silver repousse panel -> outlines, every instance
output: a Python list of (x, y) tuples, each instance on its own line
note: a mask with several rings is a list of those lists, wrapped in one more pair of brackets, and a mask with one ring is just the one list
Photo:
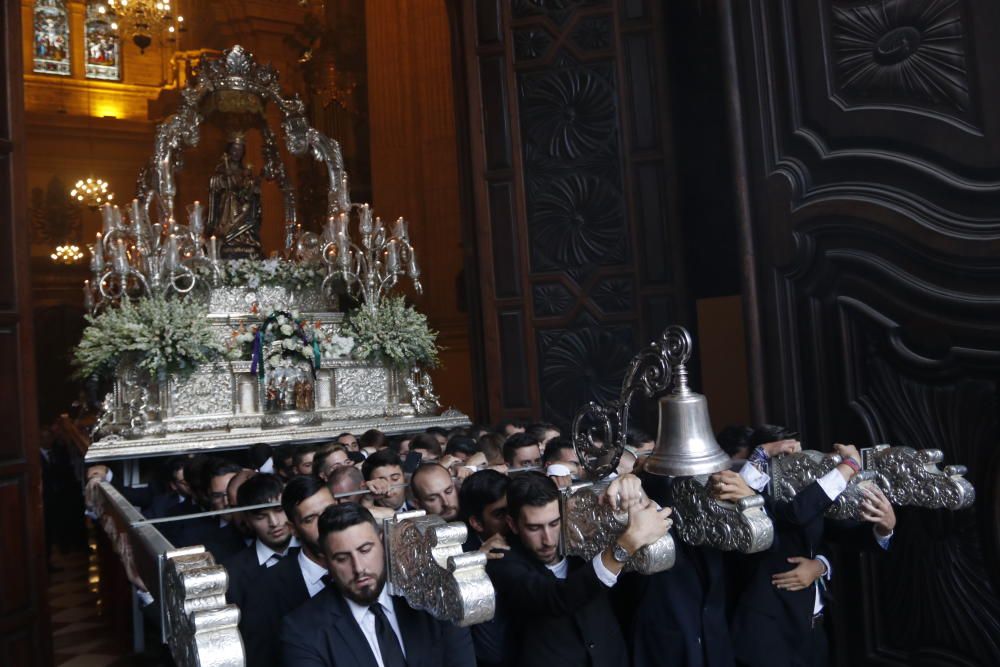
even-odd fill
[(172, 377), (170, 382), (171, 394), (171, 406), (170, 417), (183, 416), (232, 414), (234, 410), (234, 377), (227, 363), (204, 364), (188, 377)]
[(334, 374), (334, 403), (335, 407), (363, 405), (383, 405), (387, 403), (389, 395), (389, 374), (387, 368), (371, 366), (372, 367), (351, 367), (336, 368)]
[(461, 627), (491, 620), (495, 612), (495, 590), (485, 570), (486, 555), (478, 551), (462, 552), (462, 546), (467, 536), (467, 527), (461, 522), (448, 523), (438, 516), (418, 511), (400, 513), (383, 523), (386, 552), (388, 581), (395, 593), (403, 596), (412, 607), (425, 610), (436, 618), (450, 621)]
[[(628, 523), (628, 512), (616, 511), (599, 501), (608, 486), (608, 481), (595, 484), (578, 484), (563, 491), (561, 499), (562, 529), (562, 550), (565, 555), (571, 555), (590, 560), (610, 546), (626, 530)], [(637, 551), (623, 568), (628, 571), (636, 571), (642, 574), (651, 574), (671, 568), (675, 564), (676, 550), (673, 539), (669, 533), (656, 542)]]
[(741, 499), (737, 504), (715, 500), (710, 496), (707, 484), (708, 476), (678, 478), (673, 484), (674, 515), (676, 529), (682, 540), (693, 545), (705, 545), (724, 551), (738, 551), (742, 553), (756, 553), (767, 549), (771, 546), (774, 536), (774, 526), (764, 509), (764, 500), (762, 496), (756, 495)]
[(278, 286), (235, 286), (233, 287), (214, 287), (209, 290), (207, 300), (208, 308), (211, 313), (249, 313), (254, 307), (264, 315), (277, 310), (297, 310), (301, 312), (328, 312), (333, 310), (334, 303), (325, 297), (320, 289), (302, 290), (292, 290)]

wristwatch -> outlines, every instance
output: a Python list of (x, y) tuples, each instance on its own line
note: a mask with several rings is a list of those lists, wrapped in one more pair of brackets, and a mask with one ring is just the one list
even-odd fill
[(631, 555), (621, 544), (616, 541), (613, 545), (613, 557), (616, 562), (623, 564), (627, 563), (630, 559)]

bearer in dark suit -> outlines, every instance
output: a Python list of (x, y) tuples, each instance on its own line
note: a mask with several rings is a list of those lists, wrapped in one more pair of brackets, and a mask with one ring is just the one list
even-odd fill
[(412, 609), (403, 598), (392, 596), (386, 587), (385, 557), (381, 535), (370, 512), (355, 502), (328, 507), (319, 519), (320, 538), (332, 586), (303, 605), (284, 620), (281, 636), (284, 667), (474, 667), (475, 659), (469, 630), (433, 618), (428, 612)]
[[(749, 569), (745, 577), (746, 586), (736, 606), (732, 624), (732, 632), (737, 664), (747, 667), (824, 667), (828, 661), (827, 641), (823, 627), (823, 603), (818, 578), (829, 573), (829, 561), (813, 561), (823, 540), (825, 524), (824, 513), (844, 490), (851, 479), (860, 469), (860, 455), (853, 445), (834, 445), (836, 452), (844, 461), (836, 468), (804, 488), (789, 501), (778, 500), (766, 495), (767, 509), (774, 522), (775, 538), (771, 548), (748, 558)], [(798, 441), (790, 438), (779, 427), (765, 426), (756, 428), (750, 444), (756, 446), (740, 476), (752, 487), (760, 491), (766, 491), (769, 478), (765, 471), (767, 461), (775, 455), (793, 453), (801, 449)], [(886, 500), (889, 516), (883, 526), (874, 516), (875, 529), (857, 531), (874, 548), (876, 543), (887, 549), (895, 517)], [(871, 508), (865, 507), (866, 517), (877, 510), (881, 519), (881, 499), (873, 498)], [(722, 499), (733, 499), (724, 494)]]
[(282, 559), (273, 567), (268, 569), (254, 586), (247, 588), (240, 627), (246, 649), (247, 667), (274, 667), (280, 663), (279, 631), (284, 617), (324, 589), (326, 570), (325, 561), (320, 548), (318, 520), (323, 511), (335, 502), (332, 494), (319, 478), (310, 475), (294, 477), (285, 487), (282, 494), (282, 507), (290, 522), (301, 547), (297, 554)]
[(497, 615), (504, 621), (506, 630), (504, 663), (513, 666), (620, 667), (628, 662), (626, 644), (613, 611), (608, 595), (626, 561), (639, 549), (660, 539), (670, 528), (669, 509), (661, 510), (642, 495), (638, 478), (627, 475), (616, 481), (612, 495), (628, 496), (629, 524), (616, 542), (588, 562), (575, 557), (564, 557), (558, 552), (561, 521), (558, 490), (554, 482), (541, 473), (527, 472), (512, 478), (507, 488), (508, 524), (511, 532), (510, 549), (503, 558), (487, 562), (487, 570), (497, 592)]
[(248, 591), (257, 586), (267, 569), (276, 566), (283, 558), (294, 557), (298, 551), (298, 542), (294, 538), (283, 508), (279, 505), (283, 484), (276, 475), (260, 473), (242, 484), (237, 492), (237, 506), (246, 507), (274, 503), (275, 507), (256, 509), (245, 513), (244, 521), (256, 537), (249, 549), (245, 549), (223, 562), (229, 576), (229, 586), (227, 592), (227, 601), (236, 604), (242, 609), (246, 608), (245, 599)]

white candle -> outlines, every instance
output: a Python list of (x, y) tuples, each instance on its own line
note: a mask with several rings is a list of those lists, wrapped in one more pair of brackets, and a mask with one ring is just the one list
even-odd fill
[(102, 272), (104, 268), (104, 252), (102, 235), (99, 231), (96, 235), (96, 241), (93, 250), (93, 264), (96, 272)]
[(217, 240), (215, 235), (211, 235), (209, 242), (209, 249), (210, 259), (214, 262), (218, 261), (217, 246)]

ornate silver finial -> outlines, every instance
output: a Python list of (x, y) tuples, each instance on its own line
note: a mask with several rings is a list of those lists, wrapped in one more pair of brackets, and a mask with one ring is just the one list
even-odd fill
[(684, 327), (673, 325), (665, 331), (663, 338), (666, 349), (666, 355), (668, 362), (673, 370), (674, 378), (674, 385), (673, 394), (684, 396), (692, 393), (688, 385), (688, 373), (686, 365), (690, 358), (693, 350), (693, 341), (691, 335)]

